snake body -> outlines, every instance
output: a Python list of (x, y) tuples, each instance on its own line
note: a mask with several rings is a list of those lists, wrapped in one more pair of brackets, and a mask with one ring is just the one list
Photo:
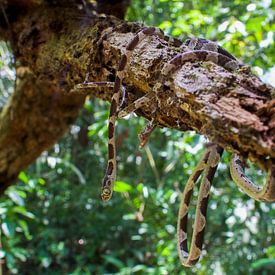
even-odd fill
[(109, 117), (108, 132), (108, 163), (105, 175), (103, 179), (102, 186), (101, 196), (104, 201), (108, 201), (111, 197), (113, 192), (113, 188), (116, 177), (116, 170), (117, 164), (116, 159), (115, 124), (117, 119), (117, 115), (120, 95), (120, 92), (122, 88), (122, 82), (125, 76), (125, 72), (126, 66), (134, 50), (141, 41), (147, 36), (156, 35), (163, 36), (163, 33), (157, 28), (152, 27), (148, 27), (141, 30), (136, 34), (126, 47), (125, 53), (121, 57), (121, 58), (116, 74), (112, 97)]
[[(195, 264), (199, 259), (201, 252), (203, 243), (204, 233), (206, 222), (206, 216), (207, 206), (211, 183), (213, 179), (221, 154), (222, 156), (223, 149), (217, 145), (212, 145), (206, 152), (204, 156), (193, 173), (190, 177), (183, 192), (179, 213), (177, 230), (178, 242), (178, 250), (180, 259), (182, 264), (189, 267)], [(186, 62), (201, 61), (210, 61), (225, 68), (230, 71), (233, 71), (241, 67), (242, 65), (228, 56), (212, 51), (205, 45), (204, 49), (188, 51), (177, 55), (168, 62), (163, 68), (161, 72), (160, 79), (161, 85), (170, 73), (172, 73), (179, 68)], [(196, 210), (193, 234), (189, 253), (187, 239), (188, 213), (191, 196), (196, 182), (203, 171), (204, 173), (200, 187), (198, 200)], [(150, 93), (127, 107), (126, 110), (122, 110), (119, 115), (121, 117), (139, 108), (144, 104), (148, 103), (152, 97), (157, 96), (153, 94), (161, 91), (161, 86), (158, 82), (153, 89), (153, 93)], [(154, 128), (154, 126), (151, 121), (140, 136), (141, 146), (144, 146), (148, 139), (148, 137)]]
[[(208, 198), (209, 194), (210, 186), (220, 158), (224, 149), (217, 145), (213, 145), (206, 153), (189, 179), (186, 185), (182, 196), (178, 220), (177, 232), (178, 240), (178, 246), (179, 256), (182, 264), (189, 267), (195, 264), (199, 259), (201, 253), (206, 222), (206, 215)], [(190, 51), (178, 54), (167, 63), (162, 70), (160, 80), (164, 81), (170, 73), (175, 71), (187, 62), (200, 61), (210, 61), (220, 66), (229, 71), (234, 71), (240, 69), (244, 66), (240, 63), (230, 54), (215, 43), (206, 43), (207, 40), (194, 39), (186, 41), (186, 45), (191, 46)], [(244, 173), (243, 166), (239, 161), (239, 156), (234, 154), (231, 159), (230, 170), (233, 179), (240, 188), (247, 191), (246, 193), (255, 199), (270, 201), (274, 201), (275, 194), (274, 169), (270, 169), (266, 184), (262, 190), (250, 180)], [(187, 242), (187, 228), (189, 203), (194, 186), (200, 175), (204, 170), (204, 175), (202, 179), (196, 210), (193, 234), (189, 253)], [(139, 99), (119, 114), (120, 118), (139, 108), (144, 104), (148, 103), (153, 96), (151, 92), (149, 94)], [(148, 134), (152, 131), (146, 131), (146, 138), (141, 139), (143, 145), (148, 139)], [(158, 89), (152, 89), (156, 92), (160, 91), (159, 87)], [(153, 127), (148, 128), (152, 129)]]
[[(204, 156), (188, 180), (182, 196), (178, 220), (178, 248), (180, 260), (184, 266), (193, 266), (199, 259), (201, 252), (203, 240), (203, 235), (206, 223), (207, 200), (209, 195), (210, 184), (215, 172), (217, 165), (213, 159), (218, 159), (221, 157), (223, 150), (220, 146), (214, 145), (211, 150), (206, 152)], [(179, 54), (176, 56), (165, 65), (162, 73), (166, 75), (176, 70), (180, 67), (187, 61), (197, 61), (210, 61), (221, 66), (229, 71), (234, 71), (244, 66), (223, 49), (213, 43), (207, 44), (204, 39), (202, 44), (201, 40), (194, 39), (194, 41), (190, 40), (187, 43), (193, 51)], [(235, 183), (247, 194), (254, 199), (266, 201), (270, 202), (275, 201), (275, 166), (271, 164), (268, 174), (266, 182), (263, 188), (255, 184), (245, 175), (243, 165), (238, 155), (233, 153), (230, 163), (230, 169), (231, 175)], [(192, 239), (190, 247), (190, 252), (188, 252), (187, 239), (187, 217), (191, 194), (195, 184), (199, 176), (204, 169), (204, 175), (199, 192)], [(202, 45), (199, 47), (197, 46), (198, 42)], [(209, 159), (206, 157), (210, 154)]]
[[(220, 66), (229, 71), (236, 71), (244, 66), (236, 60), (236, 58), (215, 43), (204, 39), (188, 39), (180, 46), (187, 46), (189, 50), (178, 54), (166, 63), (163, 67), (160, 74), (158, 83), (154, 86), (152, 91), (124, 108), (123, 100), (119, 107), (119, 102), (120, 94), (123, 89), (122, 83), (125, 75), (125, 69), (134, 50), (137, 46), (145, 37), (155, 35), (165, 39), (166, 38), (159, 29), (152, 27), (142, 29), (135, 34), (126, 47), (125, 53), (122, 56), (116, 73), (115, 82), (94, 82), (79, 84), (79, 88), (102, 86), (106, 83), (106, 86), (113, 87), (113, 93), (110, 110), (108, 129), (108, 163), (105, 175), (102, 184), (101, 196), (104, 201), (108, 201), (112, 195), (114, 182), (116, 178), (117, 163), (116, 158), (115, 131), (115, 124), (118, 117), (123, 117), (128, 114), (135, 111), (157, 97), (157, 93), (162, 92), (162, 86), (169, 75), (177, 70), (187, 62), (204, 61), (210, 61)], [(211, 144), (207, 148), (205, 153), (192, 174), (188, 180), (182, 195), (178, 219), (177, 231), (178, 241), (178, 250), (180, 259), (183, 265), (189, 267), (195, 264), (199, 259), (202, 249), (206, 218), (207, 206), (210, 188), (220, 158), (223, 152), (223, 148), (216, 144)], [(230, 170), (233, 179), (239, 187), (251, 197), (258, 200), (262, 200), (270, 202), (275, 200), (275, 167), (271, 165), (265, 186), (261, 189), (250, 180), (244, 173), (243, 164), (235, 153), (231, 159)], [(203, 172), (197, 203), (192, 238), (189, 250), (187, 239), (188, 211), (194, 187)], [(140, 144), (142, 148), (148, 140), (151, 133), (155, 127), (154, 123), (152, 120), (140, 135)], [(176, 40), (176, 44), (180, 47), (179, 40)]]
[[(204, 234), (206, 223), (206, 216), (209, 194), (212, 181), (221, 156), (223, 152), (223, 148), (216, 144), (211, 144), (208, 148), (192, 174), (189, 178), (186, 184), (182, 195), (177, 225), (178, 251), (179, 257), (182, 264), (187, 267), (190, 267), (196, 264), (200, 257), (202, 249)], [(230, 71), (234, 71), (243, 65), (229, 57), (218, 52), (214, 52), (205, 47), (205, 49), (199, 50), (193, 50), (178, 54), (173, 58), (163, 67), (162, 72), (163, 78), (166, 78), (169, 74), (174, 72), (181, 67), (184, 63), (192, 61), (210, 61)], [(193, 231), (189, 252), (187, 234), (188, 220), (188, 211), (194, 187), (200, 176), (204, 171), (204, 174), (202, 178), (198, 196), (195, 216), (195, 220), (193, 226)]]
[(253, 182), (245, 175), (244, 166), (243, 162), (241, 160), (238, 155), (234, 154), (231, 158), (230, 165), (230, 169), (231, 177), (241, 190), (243, 190), (247, 195), (256, 200), (270, 202), (275, 202), (275, 165), (270, 164), (270, 169), (269, 167), (268, 173), (265, 184), (262, 188)]
[[(207, 206), (211, 184), (221, 156), (224, 149), (212, 143), (208, 148), (190, 177), (189, 178), (185, 186), (182, 196), (178, 219), (177, 232), (178, 242), (178, 251), (181, 262), (183, 265), (189, 267), (194, 265), (199, 259), (202, 249), (206, 219)], [(204, 172), (201, 182), (197, 203), (191, 243), (189, 252), (187, 240), (188, 212), (194, 187), (200, 176)]]

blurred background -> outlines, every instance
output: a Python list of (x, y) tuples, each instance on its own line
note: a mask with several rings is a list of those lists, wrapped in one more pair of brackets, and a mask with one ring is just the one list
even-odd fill
[[(139, 151), (137, 135), (147, 122), (142, 118), (133, 116), (118, 123), (118, 180), (115, 185), (115, 192), (111, 201), (107, 203), (102, 202), (100, 196), (101, 181), (105, 172), (107, 156), (107, 123), (109, 103), (90, 98), (86, 102), (77, 120), (68, 133), (49, 151), (44, 153), (27, 169), (21, 172), (16, 185), (10, 187), (0, 199), (1, 237), (0, 252), (2, 274), (197, 274), (274, 274), (275, 266), (275, 205), (256, 202), (240, 192), (230, 178), (228, 166), (229, 154), (225, 153), (214, 180), (210, 198), (203, 256), (195, 268), (187, 269), (180, 265), (176, 245), (176, 224), (181, 192), (187, 180), (203, 152), (204, 139), (193, 132), (184, 133), (169, 129), (158, 129), (152, 134), (148, 147)], [(271, 0), (249, 1), (238, 0), (224, 1), (197, 0), (193, 1), (133, 0), (127, 15), (127, 20), (160, 27), (168, 34), (184, 40), (189, 36), (203, 37), (217, 42), (244, 63), (248, 64), (264, 81), (275, 85), (274, 4)], [(0, 42), (0, 109), (4, 106), (13, 90), (15, 76), (12, 54), (5, 43)], [(265, 174), (252, 167), (248, 172), (257, 182), (264, 182)], [(192, 202), (191, 217), (194, 213), (195, 201)]]

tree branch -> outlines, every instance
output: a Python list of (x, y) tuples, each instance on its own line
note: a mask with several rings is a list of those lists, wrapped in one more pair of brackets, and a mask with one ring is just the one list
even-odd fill
[[(114, 17), (90, 16), (82, 10), (69, 9), (37, 5), (11, 23), (13, 37), (13, 48), (17, 61), (17, 85), (16, 90), (9, 103), (0, 115), (0, 184), (3, 190), (16, 178), (19, 171), (35, 160), (43, 150), (50, 148), (63, 134), (76, 117), (84, 101), (85, 91), (81, 94), (72, 92), (73, 87), (84, 80), (90, 55), (93, 61), (89, 67), (91, 81), (113, 81), (116, 68), (123, 50), (140, 26), (136, 24), (123, 22)], [(275, 108), (274, 89), (264, 84), (256, 77), (244, 70), (233, 74), (210, 62), (188, 62), (165, 82), (165, 91), (156, 99), (137, 113), (150, 119), (153, 104), (158, 106), (156, 118), (160, 126), (174, 128), (182, 131), (193, 130), (205, 135), (228, 150), (235, 151), (265, 167), (268, 157), (275, 161)], [(158, 37), (147, 37), (136, 49), (127, 68), (125, 82), (126, 88), (130, 94), (129, 103), (151, 91), (153, 86), (157, 83), (160, 72), (165, 63), (178, 53), (178, 49), (170, 46)], [(106, 100), (111, 100), (112, 89), (95, 89), (89, 91), (91, 95)], [(104, 32), (106, 36), (101, 43), (97, 43)], [(8, 38), (4, 30), (2, 38)]]

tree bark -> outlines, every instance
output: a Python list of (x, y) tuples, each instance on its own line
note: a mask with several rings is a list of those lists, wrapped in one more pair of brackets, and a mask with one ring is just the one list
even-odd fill
[[(0, 187), (2, 191), (15, 180), (19, 172), (37, 158), (45, 150), (49, 149), (65, 132), (76, 118), (87, 93), (73, 92), (73, 86), (84, 81), (86, 73), (90, 72), (90, 81), (113, 81), (121, 54), (137, 30), (142, 27), (138, 24), (124, 22), (112, 16), (104, 17), (89, 13), (83, 9), (68, 8), (45, 5), (43, 1), (21, 1), (29, 4), (17, 12), (9, 6), (17, 1), (9, 1), (5, 10), (8, 20), (0, 20), (0, 38), (10, 41), (16, 60), (16, 71), (17, 77), (15, 91), (11, 99), (0, 115)], [(212, 141), (218, 143), (227, 150), (237, 152), (257, 163), (264, 169), (269, 161), (275, 162), (275, 89), (263, 83), (255, 76), (245, 69), (236, 73), (231, 73), (216, 65), (209, 62), (189, 62), (167, 79), (164, 92), (158, 98), (137, 112), (148, 119), (152, 118), (152, 105), (157, 106), (156, 119), (160, 126), (178, 129), (182, 131), (193, 130), (208, 137)], [(153, 86), (157, 83), (161, 69), (165, 63), (178, 53), (178, 49), (170, 45), (165, 41), (155, 36), (146, 38), (136, 49), (126, 70), (125, 85), (130, 95), (129, 103), (151, 91)], [(112, 94), (112, 88), (89, 89), (91, 96), (110, 101)], [(106, 34), (101, 43), (97, 43), (104, 33)]]

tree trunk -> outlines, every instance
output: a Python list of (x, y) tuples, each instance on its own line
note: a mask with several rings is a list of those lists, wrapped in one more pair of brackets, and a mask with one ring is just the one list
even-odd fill
[[(0, 20), (0, 38), (10, 41), (16, 60), (16, 72), (17, 76), (15, 92), (0, 116), (0, 187), (3, 191), (17, 176), (20, 171), (32, 162), (45, 150), (49, 149), (64, 133), (74, 121), (84, 101), (86, 94), (72, 92), (73, 86), (84, 81), (86, 73), (90, 72), (90, 81), (113, 81), (121, 54), (137, 30), (142, 27), (138, 24), (124, 22), (112, 16), (99, 16), (82, 9), (47, 6), (41, 1), (14, 1), (8, 1), (5, 11), (7, 20)], [(160, 126), (178, 129), (182, 131), (193, 130), (208, 137), (212, 141), (218, 143), (229, 151), (235, 151), (259, 164), (265, 168), (268, 156), (275, 163), (275, 89), (265, 84), (245, 69), (236, 73), (231, 73), (210, 62), (188, 62), (179, 70), (170, 76), (165, 85), (166, 91), (159, 95), (156, 119)], [(153, 86), (157, 83), (160, 72), (165, 63), (178, 53), (178, 49), (169, 45), (166, 41), (154, 36), (145, 39), (136, 49), (126, 70), (125, 85), (129, 95), (129, 103), (151, 91)], [(107, 88), (88, 90), (92, 96), (111, 101), (112, 89)], [(149, 119), (152, 115), (152, 104), (157, 104), (155, 99), (150, 105), (138, 110), (138, 114)], [(14, 9), (18, 3), (22, 5), (20, 9)], [(97, 43), (104, 33), (102, 43)]]

